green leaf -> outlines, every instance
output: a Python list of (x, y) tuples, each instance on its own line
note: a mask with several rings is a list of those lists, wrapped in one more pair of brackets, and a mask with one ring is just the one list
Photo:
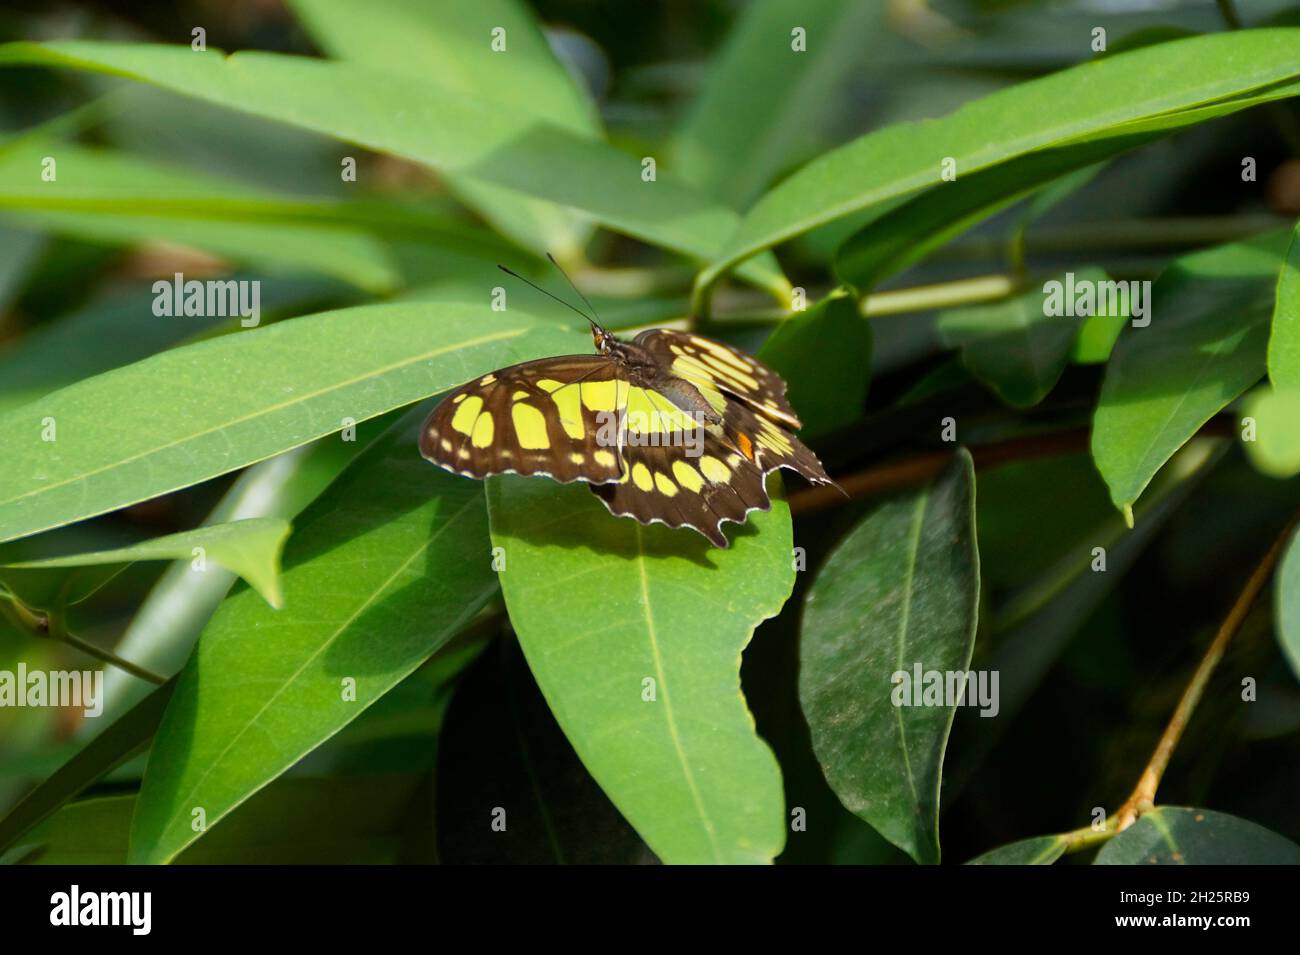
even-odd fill
[(815, 751), (830, 786), (847, 808), (920, 863), (938, 863), (940, 856), (938, 819), (943, 757), (958, 701), (927, 701), (925, 705), (907, 705), (909, 685), (914, 704), (921, 704), (924, 686), (915, 683), (916, 668), (945, 677), (968, 669), (974, 643), (979, 589), (979, 560), (975, 535), (974, 472), (970, 455), (962, 448), (939, 479), (886, 502), (860, 522), (830, 556), (811, 585), (805, 604), (800, 656), (799, 693)]
[(1176, 260), (1151, 287), (1148, 327), (1126, 327), (1113, 349), (1094, 419), (1092, 449), (1096, 464), (1110, 490), (1113, 503), (1122, 510), (1129, 508), (1159, 469), (1189, 437), (1264, 374), (1268, 317), (1271, 313), (1276, 270), (1285, 246), (1285, 233), (1274, 233), (1192, 254)]
[[(1271, 477), (1285, 479), (1300, 473), (1300, 388), (1271, 388), (1264, 386), (1253, 391), (1242, 401), (1242, 419), (1241, 444), (1253, 466), (1262, 473)], [(1254, 424), (1249, 431), (1246, 427), (1252, 420)]]
[(932, 189), (892, 209), (855, 233), (840, 246), (835, 255), (834, 268), (839, 279), (864, 293), (886, 278), (922, 260), (954, 238), (998, 212), (1053, 183), (1063, 185), (1072, 182), (1071, 174), (1120, 152), (1153, 141), (1154, 134), (1141, 134), (1031, 153), (961, 178), (959, 190)]
[(804, 425), (803, 435), (815, 436), (852, 423), (862, 416), (868, 388), (871, 364), (872, 340), (870, 323), (859, 313), (855, 299), (842, 296), (826, 299), (807, 311), (793, 315), (778, 325), (756, 355), (783, 376), (788, 386), (788, 397)]
[[(560, 64), (524, 5), (507, 0), (475, 0), (431, 5), (413, 0), (379, 0), (361, 5), (346, 0), (293, 0), (293, 9), (318, 44), (333, 58), (353, 61), (496, 102), (504, 110), (542, 119), (582, 136), (598, 138), (600, 129), (594, 106)], [(567, 211), (507, 189), (451, 177), (452, 191), (526, 248), (548, 249), (563, 261), (580, 253), (590, 231)], [(504, 29), (507, 46), (503, 54), (493, 50), (490, 42), (495, 28)]]
[(1300, 66), (1293, 55), (1300, 29), (1274, 28), (1193, 37), (1092, 61), (994, 93), (933, 121), (893, 125), (866, 135), (807, 164), (758, 201), (717, 260), (702, 273), (698, 284), (705, 286), (744, 259), (785, 240), (858, 211), (874, 207), (881, 213), (919, 190), (950, 186), (942, 180), (941, 160), (954, 159), (958, 179), (1040, 149), (1097, 139), (1174, 129), (1243, 108), (1262, 99), (1295, 95)]
[[(298, 778), (280, 780), (253, 799), (216, 832), (189, 848), (174, 861), (180, 864), (260, 864), (269, 861), (290, 864), (358, 864), (395, 862), (401, 844), (403, 816), (409, 811), (423, 777), (412, 773), (324, 779)], [(125, 795), (88, 799), (67, 806), (23, 842), (37, 865), (122, 865), (127, 861), (129, 832), (138, 797)]]
[[(756, 0), (742, 8), (728, 40), (673, 142), (674, 169), (685, 179), (741, 209), (750, 204), (775, 176), (805, 154), (846, 80), (862, 67), (865, 47), (884, 30), (882, 8), (850, 0), (804, 0), (795, 15), (786, 0)], [(793, 50), (792, 30), (796, 25), (806, 30), (806, 51)]]
[[(290, 269), (334, 276), (371, 291), (391, 291), (400, 279), (381, 242), (355, 227), (349, 228), (337, 202), (278, 196), (250, 187), (114, 152), (57, 142), (38, 141), (0, 150), (0, 208), (7, 219), (94, 241), (124, 243), (163, 240), (210, 251), (253, 267)], [(57, 179), (44, 181), (42, 159), (48, 156), (56, 161)]]
[(133, 822), (131, 862), (167, 862), (201, 835), (191, 828), (193, 810), (203, 808), (208, 829), (361, 713), (458, 632), (497, 590), (486, 545), (487, 528), (481, 486), (428, 465), (414, 450), (419, 418), (374, 444), (304, 515), (285, 555), (285, 609), (274, 613), (245, 590), (227, 598), (209, 624), (182, 674), (154, 743)]
[[(292, 520), (330, 485), (351, 461), (389, 428), (401, 413), (393, 412), (360, 424), (352, 441), (323, 439), (255, 464), (241, 473), (206, 519), (207, 524), (259, 517), (276, 517)], [(189, 560), (179, 561), (169, 567), (152, 587), (118, 640), (116, 653), (156, 673), (171, 676), (183, 667), (199, 634), (235, 582), (234, 575), (214, 568), (203, 574), (192, 573)], [(104, 707), (111, 711), (139, 700), (148, 689), (142, 682), (116, 669), (107, 670), (104, 681)]]
[[(641, 161), (608, 145), (466, 93), (359, 64), (249, 51), (227, 55), (213, 48), (198, 54), (186, 46), (70, 41), (46, 44), (13, 43), (0, 46), (0, 65), (43, 65), (84, 69), (125, 77), (426, 163), (444, 173), (468, 177), (580, 210), (608, 228), (702, 260), (716, 256), (740, 220), (732, 210), (659, 172), (654, 182), (643, 181)], [(744, 273), (762, 286), (788, 297), (789, 286), (771, 258)]]
[(174, 679), (157, 688), (78, 751), (12, 808), (0, 821), (0, 851), (7, 849), (16, 843), (23, 834), (55, 812), (58, 808), (135, 754), (142, 751), (158, 727), (176, 685)]
[(1161, 806), (1142, 814), (1136, 823), (1107, 842), (1098, 854), (1094, 864), (1124, 865), (1128, 864), (1255, 865), (1300, 864), (1300, 847), (1281, 836), (1252, 822), (1230, 815), (1203, 809)]
[(1300, 532), (1291, 538), (1276, 575), (1274, 599), (1274, 616), (1277, 636), (1283, 652), (1297, 678), (1300, 679)]
[(1067, 843), (1061, 835), (1051, 835), (1024, 839), (994, 849), (968, 861), (967, 865), (1050, 865), (1063, 856)]
[(290, 532), (290, 522), (276, 518), (253, 518), (225, 523), (207, 525), (191, 530), (156, 538), (123, 548), (4, 565), (13, 568), (34, 570), (55, 568), (126, 564), (141, 560), (192, 560), (200, 556), (195, 550), (202, 550), (202, 556), (242, 577), (274, 608), (283, 606), (279, 583), (279, 562), (281, 552)]
[[(1005, 301), (950, 310), (939, 314), (938, 328), (947, 345), (960, 348), (963, 363), (973, 376), (1013, 407), (1026, 408), (1039, 403), (1056, 384), (1064, 370), (1085, 319), (1049, 313), (1047, 290), (1050, 282)], [(1099, 269), (1084, 269), (1072, 275), (1075, 282), (1107, 282), (1107, 275)], [(1052, 280), (1066, 287), (1067, 275)]]
[(612, 517), (586, 488), (518, 477), (489, 479), (488, 497), (493, 543), (506, 559), (501, 584), (512, 623), (534, 675), (562, 729), (592, 776), (659, 858), (668, 863), (769, 863), (783, 846), (785, 828), (780, 770), (770, 750), (758, 737), (740, 690), (739, 659), (757, 624), (777, 613), (790, 593), (794, 577), (789, 509), (779, 495), (768, 513), (756, 512), (733, 534), (730, 549), (715, 549), (695, 531), (642, 525), (630, 519)]
[(1276, 388), (1300, 387), (1300, 222), (1294, 229), (1278, 274), (1267, 358), (1269, 378)]
[[(144, 358), (191, 339), (240, 329), (240, 316), (198, 316), (162, 321), (151, 310), (156, 296), (149, 285), (132, 285), (91, 301), (83, 307), (32, 330), (0, 354), (0, 412), (22, 405), (77, 381)], [(321, 279), (290, 280), (282, 278), (262, 283), (260, 302), (263, 322), (271, 312), (300, 311), (334, 291)], [(258, 275), (234, 274), (228, 277), (235, 280), (260, 280)]]
[[(0, 416), (0, 444), (7, 450), (0, 462), (0, 542), (90, 517), (234, 470), (343, 428), (347, 419), (361, 421), (458, 384), (471, 377), (520, 360), (575, 351), (579, 337), (518, 311), (492, 312), (485, 305), (414, 303), (357, 307), (298, 318), (179, 348), (76, 384)], [(47, 419), (56, 425), (56, 441), (41, 440)]]

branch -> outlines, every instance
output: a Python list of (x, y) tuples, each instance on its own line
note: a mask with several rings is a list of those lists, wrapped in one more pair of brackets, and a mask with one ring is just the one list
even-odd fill
[(1155, 794), (1172, 755), (1209, 681), (1233, 637), (1239, 630), (1249, 610), (1268, 580), (1300, 516), (1289, 522), (1253, 571), (1198, 665), (1133, 792), (1115, 814), (1115, 832), (1121, 832), (1133, 824), (1141, 814), (1154, 806)]

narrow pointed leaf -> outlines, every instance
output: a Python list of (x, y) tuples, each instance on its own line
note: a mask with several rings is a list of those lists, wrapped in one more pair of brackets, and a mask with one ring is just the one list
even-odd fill
[(1127, 509), (1138, 497), (1159, 469), (1201, 426), (1263, 376), (1277, 270), (1285, 248), (1286, 234), (1278, 232), (1188, 255), (1175, 261), (1151, 287), (1148, 326), (1124, 328), (1114, 347), (1094, 418), (1092, 454), (1118, 508)]
[[(14, 43), (0, 46), (0, 63), (70, 67), (122, 76), (420, 161), (441, 171), (489, 183), (582, 211), (606, 227), (701, 260), (715, 257), (740, 221), (736, 213), (659, 171), (653, 181), (642, 178), (641, 160), (600, 142), (464, 92), (363, 65), (251, 51), (227, 55), (214, 49), (198, 53), (185, 46), (73, 41), (42, 44)], [(790, 288), (771, 258), (743, 272), (764, 287), (783, 294)], [(375, 109), (375, 103), (401, 103), (401, 110)]]
[[(472, 376), (519, 360), (579, 350), (580, 337), (518, 311), (492, 312), (486, 305), (410, 303), (359, 307), (307, 316), (179, 348), (70, 386), (0, 416), (0, 534), (0, 542), (80, 520), (214, 477), (342, 429), (348, 420), (361, 421), (458, 384)], [(55, 441), (43, 440), (52, 421)]]
[(780, 771), (770, 750), (757, 736), (740, 690), (739, 659), (757, 624), (778, 612), (793, 586), (790, 515), (783, 498), (730, 532), (732, 547), (718, 550), (692, 530), (649, 526), (611, 516), (587, 488), (513, 476), (489, 480), (488, 492), (493, 542), (506, 562), (500, 581), (511, 619), (528, 663), (559, 724), (592, 776), (659, 858), (668, 863), (769, 863), (784, 844), (783, 798)]
[[(1270, 28), (1188, 38), (1095, 60), (991, 94), (938, 119), (888, 126), (821, 156), (783, 181), (753, 206), (723, 253), (700, 277), (705, 285), (749, 256), (836, 219), (873, 207), (883, 213), (906, 197), (928, 188), (959, 188), (963, 177), (1041, 149), (1116, 136), (1168, 131), (1255, 104), (1261, 99), (1296, 95), (1300, 64), (1294, 56), (1300, 28)], [(958, 186), (943, 180), (943, 160), (954, 160)]]
[(1300, 222), (1291, 236), (1277, 279), (1275, 302), (1268, 348), (1268, 368), (1270, 381), (1278, 388), (1300, 388)]
[(827, 560), (814, 581), (806, 598), (801, 639), (799, 693), (817, 757), (827, 780), (844, 805), (920, 863), (938, 863), (940, 856), (938, 819), (943, 757), (958, 701), (925, 696), (931, 673), (948, 685), (950, 674), (967, 671), (973, 649), (979, 592), (979, 565), (974, 522), (974, 472), (970, 455), (963, 448), (937, 480), (886, 502), (860, 522)]
[[(332, 57), (403, 73), (415, 79), (498, 102), (503, 109), (540, 118), (580, 135), (597, 138), (600, 130), (593, 104), (559, 63), (525, 5), (508, 0), (463, 0), (435, 5), (407, 0), (378, 0), (361, 5), (345, 0), (293, 0), (292, 7), (317, 43)], [(504, 188), (451, 177), (451, 186), (459, 198), (527, 248), (549, 250), (563, 260), (579, 251), (592, 231), (569, 211)], [(489, 41), (497, 28), (504, 32), (506, 49), (498, 53)]]
[(208, 829), (306, 754), (348, 724), (458, 632), (497, 590), (486, 544), (487, 528), (481, 486), (427, 465), (414, 450), (418, 419), (375, 444), (304, 515), (286, 553), (285, 610), (273, 612), (246, 590), (228, 597), (205, 629), (177, 687), (154, 743), (132, 826), (131, 862), (167, 862), (202, 834), (191, 828), (195, 810), (202, 809)]
[(203, 572), (208, 559), (243, 578), (274, 608), (282, 605), (279, 583), (279, 557), (290, 532), (290, 522), (277, 518), (253, 518), (206, 526), (145, 541), (123, 548), (10, 564), (6, 566), (28, 570), (122, 564), (143, 560), (204, 559), (193, 572)]

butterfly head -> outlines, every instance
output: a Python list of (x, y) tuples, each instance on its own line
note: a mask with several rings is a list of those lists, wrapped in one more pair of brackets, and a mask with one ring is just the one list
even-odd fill
[(589, 320), (591, 325), (593, 341), (596, 349), (599, 354), (608, 354), (613, 348), (617, 341), (614, 337), (599, 325)]

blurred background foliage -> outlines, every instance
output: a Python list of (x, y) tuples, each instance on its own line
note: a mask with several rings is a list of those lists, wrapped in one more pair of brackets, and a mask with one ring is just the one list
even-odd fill
[[(153, 280), (176, 273), (263, 278), (265, 322), (367, 301), (451, 297), (481, 285), (499, 260), (535, 271), (544, 241), (568, 236), (555, 250), (615, 325), (655, 322), (684, 314), (693, 269), (635, 240), (569, 223), (552, 233), (413, 163), (140, 85), (82, 73), (14, 67), (0, 72), (0, 409), (186, 342), (236, 331), (233, 319), (156, 322), (148, 308)], [(976, 662), (1019, 674), (996, 721), (959, 709), (945, 774), (943, 830), (947, 860), (959, 861), (1021, 837), (1083, 825), (1095, 806), (1116, 806), (1129, 791), (1196, 658), (1254, 562), (1300, 500), (1295, 484), (1261, 476), (1236, 446), (1223, 448), (1195, 480), (1149, 490), (1150, 506), (1128, 538), (1083, 444), (1072, 452), (980, 470), (977, 508), (983, 584)], [(535, 0), (548, 39), (589, 98), (611, 141), (635, 156), (648, 155), (742, 210), (800, 164), (863, 133), (898, 121), (936, 117), (992, 91), (1089, 59), (1088, 31), (1104, 23), (1113, 47), (1224, 27), (1214, 2), (967, 0), (862, 3), (834, 27), (835, 47), (816, 76), (762, 76), (751, 106), (780, 114), (743, 168), (720, 167), (691, 152), (689, 129), (745, 4), (707, 0), (633, 4)], [(181, 860), (648, 861), (654, 858), (583, 769), (548, 712), (499, 614), (420, 669)], [(1287, 225), (1300, 213), (1300, 125), (1292, 105), (1247, 111), (1189, 129), (1107, 163), (1037, 210), (1022, 203), (991, 217), (883, 285), (885, 290), (1009, 272), (1019, 255), (1035, 277), (1093, 265), (1121, 278), (1152, 278), (1178, 254)], [(938, 405), (961, 408), (968, 443), (1087, 426), (1104, 366), (1077, 360), (1032, 410), (1010, 409), (958, 360), (962, 308), (873, 317), (871, 390), (825, 457), (836, 474), (898, 454), (938, 448), (919, 426)], [(1232, 812), (1300, 841), (1300, 689), (1276, 645), (1266, 600), (1255, 608), (1195, 716), (1162, 790), (1168, 801)], [(807, 576), (802, 574), (784, 613), (760, 627), (743, 661), (745, 695), (782, 768), (788, 806), (806, 807), (813, 826), (789, 836), (781, 862), (906, 862), (906, 857), (841, 806), (816, 764), (797, 696), (798, 626)], [(322, 53), (289, 6), (277, 0), (9, 2), (0, 11), (0, 40), (85, 38), (188, 43), (193, 26), (204, 26), (211, 48)], [(223, 223), (32, 208), (6, 169), (53, 143), (70, 163), (80, 150), (102, 162), (112, 181), (308, 203), (369, 201), (374, 217), (361, 222)], [(255, 490), (268, 463), (0, 549), (7, 561), (114, 547), (196, 526)], [(73, 628), (87, 640), (171, 673), (184, 661), (155, 655), (148, 636), (149, 596), (171, 570), (140, 562), (74, 607)], [(0, 709), (0, 811), (49, 774), (94, 733), (69, 711)], [(136, 755), (98, 782), (86, 800), (56, 817), (51, 862), (119, 859), (143, 757)], [(789, 279), (816, 294), (831, 288), (830, 260), (853, 222), (819, 228), (780, 249)], [(729, 284), (715, 302), (717, 333), (756, 349), (771, 329), (763, 293)], [(85, 655), (0, 623), (0, 668), (86, 666)], [(795, 534), (813, 567), (875, 502), (863, 500), (800, 517)], [(544, 825), (522, 827), (508, 842), (475, 837), (485, 805), (529, 787)], [(306, 476), (278, 510), (290, 517), (343, 467), (336, 448), (319, 446), (291, 456)], [(1082, 543), (1115, 539), (1104, 580), (1052, 579), (1052, 569)], [(1250, 24), (1300, 24), (1300, 7), (1263, 0), (1242, 5)], [(195, 634), (234, 578), (189, 596)], [(1242, 673), (1259, 678), (1259, 701), (1242, 714), (1237, 687)], [(340, 181), (341, 157), (357, 157), (357, 184)], [(1242, 182), (1241, 156), (1257, 159), (1258, 182)], [(116, 691), (136, 700), (144, 694), (118, 673)], [(742, 118), (727, 135), (753, 150)]]

